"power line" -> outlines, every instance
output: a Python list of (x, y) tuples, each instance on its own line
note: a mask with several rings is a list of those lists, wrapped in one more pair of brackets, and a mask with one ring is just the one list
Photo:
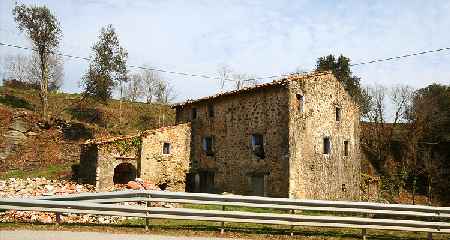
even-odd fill
[[(127, 65), (128, 67), (159, 72), (171, 74), (183, 75), (184, 76), (198, 77), (212, 79), (220, 79), (219, 77), (206, 75), (204, 74), (195, 74), (183, 72), (171, 71), (159, 68), (146, 67), (142, 66), (131, 65)], [(60, 56), (70, 58), (84, 60), (89, 61), (92, 60), (88, 57), (84, 57), (58, 52), (53, 52), (51, 53)], [(0, 42), (0, 45), (8, 47), (12, 47), (14, 48), (33, 51), (37, 51), (36, 49), (17, 45)]]
[[(392, 61), (410, 57), (417, 56), (444, 51), (450, 50), (450, 47), (436, 49), (418, 52), (392, 57), (359, 62), (358, 63), (350, 64), (351, 67), (383, 62), (388, 61)], [(173, 71), (167, 70), (161, 68), (143, 67), (145, 66), (128, 65), (128, 67), (159, 72), (178, 75), (194, 77), (198, 77), (208, 79), (216, 79), (220, 81), (221, 77), (215, 76), (211, 76), (203, 74), (197, 74), (182, 72)], [(287, 77), (294, 73), (288, 73), (286, 74), (281, 74), (244, 79), (241, 81), (260, 80), (278, 78)], [(52, 54), (64, 57), (89, 61), (91, 59), (87, 57), (83, 57), (57, 52)], [(17, 45), (0, 42), (0, 45), (10, 47), (27, 50), (36, 51), (36, 49), (31, 48)], [(226, 78), (223, 80), (235, 81), (235, 79), (230, 78)]]

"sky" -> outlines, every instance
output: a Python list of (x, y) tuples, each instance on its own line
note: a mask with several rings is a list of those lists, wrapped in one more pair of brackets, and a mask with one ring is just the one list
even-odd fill
[[(60, 50), (65, 53), (80, 56), (89, 56), (92, 46), (97, 40), (101, 27), (111, 23), (115, 27), (121, 44), (129, 52), (128, 65), (145, 65), (168, 70), (216, 76), (219, 66), (228, 65), (237, 72), (260, 76), (288, 73), (299, 69), (309, 71), (314, 68), (317, 58), (328, 54), (345, 55), (354, 63), (401, 55), (414, 52), (450, 47), (450, 1), (415, 0), (379, 1), (335, 1), (279, 0), (275, 1), (199, 0), (59, 0), (37, 1), (17, 0), (22, 3), (48, 6), (60, 21), (63, 34)], [(450, 50), (389, 62), (352, 67), (353, 73), (360, 77), (363, 85), (381, 84), (388, 86), (403, 84), (418, 88), (434, 83), (450, 84)], [(220, 90), (218, 80), (163, 74), (164, 78), (171, 82), (177, 94), (176, 102), (215, 94)], [(31, 46), (24, 33), (18, 31), (11, 12), (15, 0), (0, 0), (0, 42), (27, 46)], [(62, 90), (68, 92), (81, 92), (79, 82), (89, 63), (81, 60), (64, 59), (65, 78)], [(13, 54), (30, 54), (26, 51), (0, 46), (0, 77), (6, 73), (2, 56)]]

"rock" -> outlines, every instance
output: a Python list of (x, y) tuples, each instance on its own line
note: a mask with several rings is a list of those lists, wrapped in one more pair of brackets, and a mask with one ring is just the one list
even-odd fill
[(35, 132), (30, 131), (25, 134), (28, 136), (35, 136), (39, 135)]
[(31, 129), (31, 127), (28, 123), (23, 121), (24, 120), (17, 119), (19, 120), (15, 120), (10, 126), (9, 129), (17, 131), (22, 133), (26, 133), (27, 131)]
[(129, 189), (138, 190), (142, 188), (142, 186), (138, 183), (134, 181), (129, 181), (127, 184), (127, 188)]
[(4, 135), (6, 142), (11, 142), (13, 144), (17, 144), (26, 139), (27, 139), (26, 135), (23, 133), (19, 131), (15, 130), (10, 130)]
[(51, 216), (50, 216), (46, 214), (45, 215), (41, 215), (39, 219), (40, 222), (47, 223), (52, 223), (52, 219)]
[(154, 184), (148, 181), (144, 181), (142, 184), (142, 187), (146, 190), (159, 190), (159, 188)]

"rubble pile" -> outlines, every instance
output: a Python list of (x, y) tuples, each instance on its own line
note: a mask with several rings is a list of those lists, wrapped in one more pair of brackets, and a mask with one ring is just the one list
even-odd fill
[(62, 180), (49, 180), (45, 178), (32, 178), (22, 179), (10, 178), (7, 180), (0, 180), (0, 198), (23, 198), (43, 196), (59, 195), (63, 195), (86, 192), (95, 192), (95, 187), (91, 185), (83, 184), (78, 184), (74, 182), (70, 181)]
[[(7, 180), (0, 180), (0, 198), (33, 198), (41, 196), (64, 195), (91, 192), (96, 192), (95, 186), (86, 184), (79, 184), (75, 182), (63, 180), (49, 180), (45, 178), (33, 178), (21, 179), (11, 178)], [(56, 213), (51, 213), (28, 211), (20, 211), (11, 210), (4, 212), (0, 212), (0, 222), (25, 222), (56, 223)], [(125, 217), (109, 216), (100, 216), (85, 214), (80, 215), (74, 214), (67, 214), (63, 213), (60, 217), (62, 223), (90, 223), (111, 224), (118, 223), (126, 219)], [(126, 184), (117, 184), (109, 190), (111, 191), (134, 190), (160, 190), (160, 188), (152, 183), (138, 178), (134, 181), (130, 181)], [(176, 207), (176, 204), (166, 203), (152, 203), (152, 207), (164, 207), (171, 208)], [(121, 204), (132, 205), (145, 205), (145, 203), (129, 203), (121, 203)]]

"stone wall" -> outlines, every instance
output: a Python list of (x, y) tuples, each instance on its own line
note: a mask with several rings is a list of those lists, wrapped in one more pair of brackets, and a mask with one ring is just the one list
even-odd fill
[[(186, 174), (188, 173), (190, 165), (190, 153), (191, 127), (189, 123), (147, 131), (142, 134), (141, 167), (141, 178), (156, 184), (162, 189), (167, 189), (173, 191), (185, 191)], [(164, 144), (169, 144), (169, 152), (164, 153)]]
[(82, 144), (80, 147), (80, 165), (78, 175), (78, 181), (84, 183), (95, 185), (97, 176), (96, 177), (97, 161), (98, 153), (98, 149), (97, 145), (87, 144)]
[[(229, 96), (198, 102), (177, 107), (177, 123), (184, 122), (192, 122), (192, 150), (191, 154), (192, 166), (191, 180), (195, 184), (194, 191), (219, 192), (228, 192), (236, 194), (253, 195), (263, 195), (275, 197), (288, 197), (288, 169), (289, 165), (288, 156), (288, 100), (287, 89), (283, 86), (276, 85), (261, 89), (250, 90), (243, 94)], [(259, 134), (263, 136), (263, 143), (265, 156), (261, 160), (252, 150), (251, 134)], [(207, 153), (204, 148), (204, 137), (212, 137), (212, 153)], [(196, 109), (196, 118), (192, 119), (192, 108)], [(209, 113), (213, 111), (213, 116)]]
[[(330, 73), (322, 76), (298, 79), (290, 82), (289, 87), (290, 116), (289, 125), (290, 169), (290, 187), (289, 196), (297, 198), (318, 199), (349, 199), (358, 200), (360, 195), (360, 160), (359, 137), (359, 110), (341, 84)], [(328, 136), (331, 143), (331, 150), (330, 154), (324, 154), (324, 140)], [(348, 141), (348, 157), (344, 153), (344, 141)], [(340, 108), (340, 120), (336, 121), (336, 108)]]
[(134, 178), (139, 177), (140, 169), (139, 161), (140, 157), (140, 147), (141, 143), (140, 136), (131, 136), (116, 139), (112, 139), (105, 141), (95, 141), (86, 143), (81, 146), (80, 165), (80, 176), (82, 181), (95, 185), (98, 191), (106, 191), (114, 185), (114, 177), (116, 168), (124, 167), (134, 172), (129, 180), (134, 180)]

